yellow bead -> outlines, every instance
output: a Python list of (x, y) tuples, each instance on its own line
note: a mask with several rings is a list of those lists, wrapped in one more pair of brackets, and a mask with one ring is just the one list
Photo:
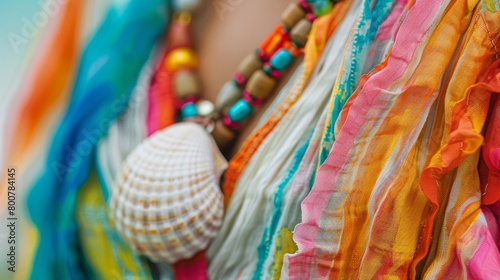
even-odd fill
[(165, 61), (165, 65), (170, 72), (174, 72), (184, 67), (191, 69), (195, 69), (198, 63), (196, 55), (192, 49), (186, 48), (178, 48), (170, 52)]

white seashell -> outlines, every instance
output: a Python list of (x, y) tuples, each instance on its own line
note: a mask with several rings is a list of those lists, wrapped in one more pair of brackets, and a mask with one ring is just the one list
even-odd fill
[(110, 201), (111, 216), (115, 223), (117, 229), (125, 240), (129, 242), (136, 251), (157, 262), (166, 261), (170, 263), (189, 258), (198, 252), (207, 248), (210, 242), (215, 236), (222, 223), (223, 215), (223, 197), (219, 187), (219, 177), (227, 166), (227, 162), (211, 137), (200, 125), (192, 123), (180, 123), (157, 132), (145, 140), (128, 156), (117, 175)]

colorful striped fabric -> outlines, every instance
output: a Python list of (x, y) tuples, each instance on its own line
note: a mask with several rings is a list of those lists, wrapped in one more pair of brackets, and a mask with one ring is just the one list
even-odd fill
[[(258, 254), (255, 248), (259, 244), (266, 223), (272, 212), (272, 202), (269, 193), (273, 193), (276, 188), (276, 178), (281, 177), (289, 164), (295, 151), (304, 141), (304, 131), (310, 131), (321, 115), (336, 77), (341, 58), (341, 54), (357, 15), (358, 5), (352, 7), (347, 15), (347, 19), (340, 25), (324, 47), (323, 54), (318, 61), (310, 81), (297, 101), (270, 134), (259, 148), (241, 175), (237, 183), (234, 196), (226, 211), (224, 223), (218, 235), (208, 251), (210, 259), (210, 276), (214, 279), (232, 279), (237, 278), (246, 279), (252, 277), (257, 278), (261, 277), (263, 262), (257, 262)], [(330, 16), (318, 19), (324, 26), (326, 30), (332, 30), (328, 27), (336, 22), (335, 17)], [(321, 36), (329, 36), (328, 33)]]
[(485, 216), (481, 209), (481, 199), (482, 195), (477, 167), (483, 138), (481, 134), (487, 115), (491, 90), (500, 91), (500, 87), (494, 88), (492, 79), (500, 70), (497, 63), (492, 70), (486, 71), (499, 51), (494, 48), (500, 41), (500, 10), (490, 11), (487, 7), (493, 0), (484, 0), (478, 5), (472, 21), (457, 50), (455, 61), (449, 66), (450, 70), (446, 76), (447, 88), (443, 111), (444, 118), (440, 148), (421, 175), (420, 182), (422, 189), (433, 205), (427, 222), (429, 226), (422, 231), (423, 240), (431, 240), (429, 250), (424, 242), (418, 252), (426, 258), (423, 268), (424, 277), (439, 279), (454, 277), (463, 278), (471, 277), (477, 279), (495, 279), (500, 277), (500, 253), (495, 244), (495, 239), (488, 230), (488, 224)]
[(85, 274), (81, 266), (80, 250), (77, 233), (77, 226), (74, 216), (77, 193), (88, 177), (94, 158), (95, 146), (102, 136), (106, 134), (110, 125), (124, 110), (141, 69), (147, 60), (154, 44), (163, 31), (169, 16), (167, 2), (162, 0), (144, 1), (129, 0), (115, 2), (82, 56), (80, 67), (69, 106), (56, 134), (45, 162), (45, 169), (29, 195), (27, 204), (33, 221), (40, 231), (40, 242), (33, 267), (31, 277), (35, 279), (83, 279)]
[(128, 155), (141, 141), (147, 137), (146, 125), (148, 109), (148, 91), (154, 67), (159, 62), (153, 55), (140, 74), (137, 83), (133, 89), (129, 103), (124, 112), (110, 127), (107, 133), (98, 144), (95, 164), (97, 173), (105, 200), (107, 201), (116, 175), (122, 163)]
[[(62, 15), (47, 46), (42, 46), (40, 55), (32, 68), (32, 78), (26, 76), (26, 83), (27, 87), (20, 98), (22, 102), (19, 107), (18, 116), (15, 127), (15, 141), (12, 141), (12, 147), (9, 152), (11, 158), (17, 158), (22, 156), (33, 144), (33, 139), (43, 126), (45, 121), (52, 115), (54, 111), (60, 111), (68, 100), (67, 89), (71, 84), (74, 78), (73, 76), (78, 62), (78, 52), (80, 47), (82, 18), (84, 14), (85, 5), (78, 1), (70, 0), (67, 4), (63, 6)], [(12, 160), (8, 160), (9, 164), (13, 164)]]
[(78, 223), (78, 228), (79, 239), (82, 245), (82, 254), (87, 265), (86, 276), (90, 279), (153, 279), (152, 275), (145, 259), (140, 258), (136, 253), (132, 251), (131, 247), (123, 241), (116, 231), (109, 217), (107, 204), (103, 197), (102, 191), (94, 167), (87, 182), (83, 185), (81, 190), (78, 195), (78, 202), (76, 208), (76, 219)]
[(129, 245), (122, 241), (115, 229), (113, 223), (108, 217), (107, 208), (107, 202), (116, 173), (127, 156), (146, 136), (146, 126), (147, 94), (153, 68), (158, 61), (153, 57), (145, 66), (132, 93), (131, 99), (124, 113), (110, 127), (107, 135), (98, 143), (95, 165), (92, 169), (90, 178), (83, 187), (77, 200), (77, 218), (80, 242), (82, 242), (82, 253), (86, 260), (88, 271), (98, 279), (125, 278), (137, 275), (144, 279), (152, 279), (147, 262), (131, 249)]
[[(18, 99), (10, 118), (11, 128), (6, 135), (11, 142), (7, 145), (7, 168), (16, 167), (16, 175), (18, 179), (16, 187), (16, 200), (19, 206), (16, 210), (18, 217), (27, 217), (26, 209), (23, 205), (31, 184), (34, 178), (34, 171), (41, 169), (37, 158), (42, 156), (57, 122), (67, 103), (69, 93), (78, 65), (78, 53), (83, 43), (81, 31), (85, 25), (82, 20), (87, 11), (86, 4), (78, 0), (68, 0), (55, 17), (54, 24), (50, 29), (43, 45), (37, 47), (36, 56), (30, 65), (28, 74), (23, 78), (23, 86), (18, 93)], [(17, 279), (25, 279), (29, 277), (30, 268), (38, 241), (38, 236), (33, 224), (27, 219), (18, 219), (17, 228), (17, 238), (24, 241), (17, 244), (18, 264), (15, 275)], [(5, 172), (1, 176), (0, 191), (0, 213), (7, 209), (7, 180)], [(6, 279), (11, 276), (3, 273), (11, 273), (1, 264), (0, 279)], [(0, 251), (7, 252), (7, 242), (0, 245)]]
[[(396, 277), (400, 278), (415, 277), (416, 269), (415, 254), (420, 238), (421, 224), (417, 223), (428, 208), (428, 203), (418, 187), (418, 176), (420, 135), (432, 105), (438, 93), (439, 82), (453, 54), (454, 48), (470, 22), (475, 2), (454, 1), (447, 7), (446, 2), (436, 1), (431, 4), (417, 0), (409, 11), (398, 33), (390, 55), (377, 72), (359, 85), (350, 105), (344, 109), (337, 124), (339, 132), (330, 155), (320, 168), (312, 191), (302, 204), (303, 220), (295, 229), (294, 238), (300, 250), (294, 255), (286, 256), (282, 273), (293, 279), (353, 277), (367, 278), (380, 277)], [(419, 113), (419, 118), (415, 118), (415, 112)]]
[(485, 136), (484, 145), (482, 150), (481, 173), (481, 182), (483, 195), (482, 200), (483, 203), (488, 205), (496, 203), (500, 200), (500, 98), (498, 93), (500, 93), (500, 75), (498, 71), (500, 67), (500, 60), (498, 60), (493, 64), (485, 75), (491, 81), (486, 85), (490, 85), (489, 89), (496, 93), (493, 95), (491, 105), (492, 105), (489, 123)]
[[(165, 67), (165, 59), (171, 50), (172, 46), (167, 47), (163, 47), (163, 52), (157, 61), (156, 68), (151, 72), (150, 83), (147, 96), (148, 102), (146, 128), (147, 126), (147, 135), (149, 136), (155, 132), (168, 126), (175, 123), (176, 114), (175, 105), (176, 97), (175, 97), (173, 81), (173, 74), (168, 71)], [(169, 32), (168, 40), (164, 44), (167, 45), (169, 41), (176, 39), (171, 37), (176, 33)]]
[[(271, 274), (273, 278), (278, 279), (281, 275), (281, 264), (285, 253), (293, 253), (297, 250), (291, 236), (283, 233), (290, 232), (301, 219), (300, 204), (312, 187), (321, 140), (326, 117), (330, 113), (325, 111), (313, 132), (312, 136), (296, 154), (291, 167), (283, 178), (273, 200), (275, 208), (271, 222), (263, 237), (259, 251), (263, 250), (262, 258), (267, 262), (274, 262)], [(370, 45), (370, 49), (388, 50), (391, 45), (399, 24), (395, 24), (406, 12), (406, 1), (402, 0), (395, 3), (394, 8), (382, 2), (373, 7), (374, 11), (370, 11), (370, 1), (366, 1), (362, 4), (363, 10), (359, 17), (350, 37), (350, 40), (344, 52), (343, 60), (352, 60), (348, 63), (341, 63), (345, 66), (357, 64), (353, 67), (342, 67), (337, 78), (332, 97), (339, 89), (339, 81), (346, 81), (346, 76), (352, 76), (349, 69), (363, 68), (365, 61), (373, 63), (381, 60), (385, 54), (381, 51), (368, 53), (369, 59), (364, 59), (367, 53), (360, 50), (366, 49), (365, 44), (370, 44), (374, 36), (363, 31), (369, 26), (373, 30), (378, 30), (375, 41)], [(385, 18), (384, 22), (380, 26), (380, 22)], [(377, 17), (372, 21), (373, 16)], [(386, 16), (390, 9), (390, 14)], [(367, 38), (363, 36), (372, 36)]]
[[(362, 5), (363, 9), (356, 27), (356, 31), (353, 35), (353, 39), (354, 43), (346, 50), (342, 64), (343, 73), (337, 81), (329, 105), (329, 113), (327, 117), (318, 162), (318, 166), (323, 163), (328, 155), (335, 140), (334, 131), (334, 126), (339, 114), (347, 100), (354, 91), (364, 68), (369, 52), (370, 43), (374, 40), (379, 27), (393, 6), (394, 0), (387, 0), (374, 2), (370, 1), (364, 1)], [(375, 53), (371, 52), (370, 55), (375, 61)], [(395, 14), (394, 19), (399, 17)], [(386, 24), (391, 24), (391, 20)], [(383, 51), (384, 47), (379, 49)]]
[[(305, 60), (264, 115), (257, 128), (230, 163), (223, 184), (226, 207), (225, 219), (220, 232), (207, 251), (175, 264), (159, 263), (152, 266), (121, 239), (109, 218), (107, 200), (117, 171), (129, 152), (149, 135), (173, 122), (175, 113), (172, 86), (172, 77), (161, 70), (165, 54), (150, 55), (169, 24), (171, 1), (157, 0), (144, 1), (126, 0), (115, 1), (81, 57), (80, 68), (76, 69), (82, 32), (83, 1), (67, 0), (60, 21), (31, 73), (19, 109), (17, 139), (9, 144), (8, 164), (22, 171), (16, 176), (30, 183), (24, 169), (43, 165), (44, 170), (29, 194), (27, 203), (34, 226), (27, 221), (20, 221), (18, 231), (21, 239), (30, 241), (18, 247), (20, 261), (16, 279), (66, 279), (222, 279), (500, 279), (500, 0), (336, 0), (332, 13), (315, 20), (305, 50)], [(57, 122), (54, 117), (66, 106), (68, 88), (73, 87), (70, 102), (43, 163), (27, 163), (39, 154), (50, 133), (40, 128)], [(0, 191), (0, 206), (6, 201), (5, 191)], [(29, 189), (23, 188), (19, 197), (24, 198)], [(38, 242), (38, 248), (27, 248)]]

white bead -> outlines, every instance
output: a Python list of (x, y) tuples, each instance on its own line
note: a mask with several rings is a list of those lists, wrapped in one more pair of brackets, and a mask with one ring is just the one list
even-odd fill
[(225, 83), (223, 87), (221, 89), (217, 97), (216, 104), (217, 111), (237, 101), (242, 95), (242, 90), (232, 81), (228, 81), (230, 82)]
[(210, 116), (215, 111), (215, 107), (213, 103), (207, 100), (201, 100), (196, 103), (197, 107), (197, 111), (198, 115), (203, 117)]

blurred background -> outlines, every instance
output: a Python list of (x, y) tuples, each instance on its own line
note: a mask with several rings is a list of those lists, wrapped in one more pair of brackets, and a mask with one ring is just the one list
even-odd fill
[[(12, 273), (7, 270), (8, 230), (6, 226), (7, 216), (7, 201), (2, 189), (0, 196), (0, 279), (28, 279), (31, 268), (30, 260), (36, 240), (25, 206), (26, 188), (32, 184), (40, 168), (45, 151), (37, 149), (33, 150), (33, 155), (20, 171), (17, 161), (8, 161), (10, 141), (15, 141), (18, 128), (12, 123), (16, 118), (15, 114), (24, 98), (24, 93), (30, 85), (26, 81), (32, 79), (34, 74), (33, 66), (40, 58), (40, 52), (46, 48), (54, 32), (54, 28), (61, 19), (61, 12), (67, 0), (1, 0), (0, 5), (0, 165), (1, 171), (0, 178), (5, 181), (6, 169), (16, 167), (16, 215), (18, 219), (16, 226), (16, 272)], [(85, 44), (103, 17), (110, 0), (84, 1), (82, 13), (84, 25), (82, 26), (78, 44), (82, 49)], [(47, 146), (49, 138), (55, 129), (56, 122), (50, 121), (43, 128), (44, 132), (33, 146)], [(63, 110), (60, 108), (53, 111), (53, 115), (48, 119), (53, 120), (61, 117)], [(0, 185), (3, 189), (6, 186), (3, 181)]]

